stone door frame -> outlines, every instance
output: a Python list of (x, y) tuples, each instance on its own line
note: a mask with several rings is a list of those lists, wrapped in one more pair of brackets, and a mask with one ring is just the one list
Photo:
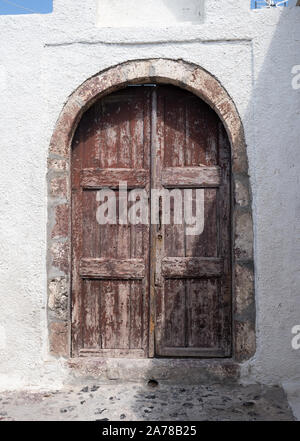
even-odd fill
[(217, 79), (199, 66), (181, 60), (157, 59), (129, 61), (107, 69), (87, 80), (68, 98), (55, 126), (50, 145), (48, 160), (48, 254), (47, 258), (48, 280), (48, 314), (49, 348), (51, 354), (55, 356), (69, 358), (71, 354), (71, 340), (70, 336), (71, 324), (70, 288), (71, 266), (71, 208), (70, 171), (71, 149), (73, 136), (83, 113), (98, 99), (130, 84), (151, 83), (171, 84), (194, 93), (214, 109), (223, 123), (231, 143), (232, 172), (232, 299), (233, 360), (238, 361), (247, 360), (255, 354), (255, 317), (254, 268), (253, 255), (253, 229), (251, 191), (248, 173), (248, 164), (245, 137), (241, 120), (233, 101), (227, 92)]

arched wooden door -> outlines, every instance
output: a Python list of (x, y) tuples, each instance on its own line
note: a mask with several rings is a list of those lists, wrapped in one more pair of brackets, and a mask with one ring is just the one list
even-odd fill
[[(143, 357), (227, 357), (231, 355), (231, 281), (230, 146), (224, 127), (215, 112), (205, 103), (191, 93), (172, 86), (157, 85), (129, 86), (101, 99), (84, 114), (74, 137), (72, 156), (72, 356)], [(151, 189), (168, 192), (175, 190), (178, 198), (181, 194), (182, 216), (186, 214), (185, 208), (190, 200), (191, 214), (195, 217), (197, 208), (202, 207), (203, 223), (190, 235), (190, 226), (184, 217), (180, 225), (174, 211), (180, 207), (170, 196), (170, 222), (163, 216), (168, 204), (160, 195), (155, 200)], [(144, 202), (147, 206), (147, 222), (132, 224), (119, 210), (126, 193), (129, 211), (134, 204), (133, 189), (144, 189)], [(99, 224), (99, 207), (108, 200), (99, 198), (99, 191), (105, 188), (112, 190), (115, 196), (116, 223)], [(120, 192), (119, 182), (126, 182), (128, 193)], [(152, 218), (154, 210), (159, 212)]]

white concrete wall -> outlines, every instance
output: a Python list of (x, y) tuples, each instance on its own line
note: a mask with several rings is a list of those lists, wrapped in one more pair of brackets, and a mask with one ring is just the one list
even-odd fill
[(204, 16), (204, 0), (153, 0), (149, 1), (133, 0), (97, 0), (97, 19), (96, 24), (100, 27), (116, 27), (118, 28), (122, 26), (143, 27), (151, 25), (156, 26), (168, 26), (187, 23), (202, 23)]
[(300, 91), (291, 88), (291, 67), (300, 63), (299, 37), (300, 7), (253, 11), (246, 0), (205, 0), (205, 21), (201, 24), (160, 27), (121, 27), (105, 28), (97, 26), (97, 0), (77, 2), (70, 0), (54, 0), (54, 14), (42, 15), (0, 16), (0, 142), (1, 148), (0, 199), (0, 388), (59, 386), (67, 373), (63, 363), (49, 357), (47, 345), (46, 288), (46, 224), (47, 220), (46, 175), (48, 145), (57, 118), (69, 94), (90, 76), (110, 66), (127, 60), (160, 57), (182, 59), (199, 64), (218, 78), (234, 100), (244, 123), (248, 147), (254, 211), (257, 317), (257, 352), (255, 357), (244, 365), (244, 380), (274, 383), (300, 378), (300, 352), (291, 348), (291, 328), (300, 322), (300, 204), (299, 187)]

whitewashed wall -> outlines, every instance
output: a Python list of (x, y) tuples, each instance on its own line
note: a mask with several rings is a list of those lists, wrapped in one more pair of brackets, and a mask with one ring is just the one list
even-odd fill
[(0, 144), (1, 148), (0, 199), (0, 389), (28, 387), (60, 387), (67, 375), (67, 370), (62, 361), (55, 360), (48, 355), (46, 323), (46, 227), (47, 217), (46, 178), (48, 145), (57, 118), (69, 94), (89, 77), (106, 68), (127, 60), (160, 57), (186, 60), (200, 65), (217, 77), (236, 103), (245, 127), (248, 150), (253, 198), (255, 245), (257, 319), (257, 354), (243, 368), (244, 380), (276, 383), (300, 378), (300, 352), (291, 348), (291, 328), (300, 322), (300, 198), (299, 193), (300, 157), (300, 91), (291, 88), (291, 67), (300, 63), (299, 29), (300, 21), (300, 7), (252, 11), (247, 0), (206, 0), (204, 23), (185, 24), (180, 20), (166, 27), (162, 24), (147, 28), (143, 26), (125, 27), (123, 21), (111, 28), (102, 28), (99, 6), (96, 0), (77, 2), (70, 0), (54, 0), (54, 14), (40, 15), (0, 16)]

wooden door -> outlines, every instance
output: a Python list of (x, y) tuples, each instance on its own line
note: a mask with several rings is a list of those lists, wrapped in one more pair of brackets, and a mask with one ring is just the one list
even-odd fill
[(72, 169), (72, 312), (72, 354), (83, 356), (96, 355), (114, 357), (144, 357), (148, 355), (148, 335), (149, 233), (149, 225), (134, 225), (117, 223), (113, 224), (101, 225), (97, 222), (96, 215), (100, 202), (96, 200), (99, 189), (107, 187), (114, 190), (118, 201), (118, 182), (127, 182), (128, 191), (136, 187), (145, 189), (149, 193), (150, 177), (150, 88), (139, 87), (126, 89), (104, 98), (93, 106), (84, 114), (74, 138)]
[[(218, 117), (210, 107), (190, 93), (171, 87), (158, 87), (154, 102), (156, 118), (155, 139), (152, 144), (152, 156), (154, 160), (153, 186), (160, 189), (177, 189), (181, 191), (184, 206), (190, 200), (195, 211), (197, 189), (202, 202), (203, 225), (193, 232), (185, 219), (181, 226), (172, 220), (169, 224), (152, 227), (155, 259), (152, 263), (153, 267), (155, 288), (155, 354), (159, 356), (200, 357), (225, 357), (231, 354), (230, 322), (231, 318), (231, 262), (230, 229), (230, 150), (227, 136)], [(185, 201), (185, 194), (190, 196)]]
[[(190, 93), (174, 87), (149, 85), (130, 87), (110, 95), (93, 105), (84, 115), (74, 136), (72, 156), (72, 356), (143, 357), (164, 356), (179, 357), (224, 357), (230, 355), (231, 341), (230, 318), (231, 314), (230, 189), (230, 152), (228, 140), (219, 118), (204, 102)], [(182, 194), (182, 210), (184, 214), (185, 192), (190, 191), (192, 208), (197, 202), (197, 190), (201, 190), (205, 226), (199, 235), (187, 235), (189, 226), (185, 221), (180, 225), (174, 223), (174, 200), (170, 197), (171, 223), (164, 225), (161, 219), (163, 207), (159, 198), (159, 221), (150, 227), (151, 214), (155, 208), (151, 199), (151, 189), (171, 191), (175, 189)], [(148, 223), (135, 225), (121, 223), (118, 210), (119, 191), (118, 186), (120, 181), (127, 183), (128, 194), (134, 188), (144, 189), (148, 197)], [(117, 223), (100, 225), (95, 217), (100, 204), (97, 194), (104, 186), (115, 192)]]

